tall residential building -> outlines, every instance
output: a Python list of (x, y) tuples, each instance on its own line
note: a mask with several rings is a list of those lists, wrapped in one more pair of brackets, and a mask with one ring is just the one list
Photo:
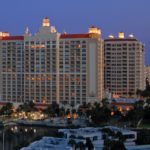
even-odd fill
[(60, 57), (59, 62), (60, 66), (59, 70), (60, 74), (59, 87), (60, 101), (61, 101), (65, 104), (68, 100), (72, 104), (76, 103), (77, 104), (85, 102), (91, 102), (94, 100), (101, 100), (103, 97), (103, 91), (104, 83), (103, 85), (104, 77), (103, 79), (104, 75), (103, 76), (104, 68), (103, 70), (104, 65), (103, 48), (103, 42), (101, 38), (101, 33), (100, 29), (93, 27), (91, 27), (88, 34), (65, 34), (61, 35), (60, 40), (60, 48), (59, 55)]
[(145, 66), (145, 80), (147, 77), (150, 82), (150, 66), (148, 65), (149, 66)]
[(149, 81), (150, 84), (150, 66), (148, 65), (146, 66), (145, 67), (145, 89), (146, 87), (146, 80)]
[(22, 102), (23, 98), (23, 70), (24, 52), (24, 45), (23, 36), (9, 36), (9, 34), (0, 34), (3, 36), (0, 36), (0, 100), (2, 103), (5, 102), (12, 102), (17, 103)]
[(39, 105), (46, 105), (55, 102), (63, 104), (68, 104), (72, 105), (81, 104), (85, 102), (91, 102), (95, 100), (101, 100), (103, 97), (103, 80), (104, 65), (103, 48), (103, 42), (101, 38), (101, 32), (99, 28), (93, 27), (89, 28), (89, 32), (85, 34), (62, 34), (58, 33), (55, 27), (51, 26), (48, 18), (43, 19), (42, 26), (37, 34), (33, 36), (29, 33), (28, 27), (25, 32), (24, 36), (13, 36), (0, 34), (0, 60), (1, 64), (0, 71), (0, 102), (14, 102), (19, 103), (28, 101), (32, 101)]
[(129, 35), (129, 37), (124, 37), (124, 33), (120, 31), (118, 38), (113, 37), (112, 35), (107, 39), (104, 40), (104, 49), (105, 69), (105, 73), (104, 77), (105, 83), (104, 82), (105, 87), (105, 91), (106, 89), (108, 90), (113, 94), (120, 96), (136, 95), (136, 90), (139, 89), (143, 90), (144, 88), (144, 81), (145, 83), (144, 74), (144, 44), (139, 41), (132, 35)]

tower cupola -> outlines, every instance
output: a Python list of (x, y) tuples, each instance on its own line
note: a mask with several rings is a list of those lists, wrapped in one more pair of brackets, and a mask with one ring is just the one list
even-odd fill
[(48, 17), (45, 17), (43, 20), (42, 26), (45, 27), (50, 27), (50, 21)]

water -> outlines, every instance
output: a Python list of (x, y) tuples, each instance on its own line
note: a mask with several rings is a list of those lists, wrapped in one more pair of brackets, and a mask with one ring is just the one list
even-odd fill
[(4, 150), (20, 150), (20, 147), (26, 146), (30, 143), (34, 141), (39, 139), (44, 136), (56, 136), (57, 130), (58, 129), (54, 129), (46, 127), (40, 127), (18, 126), (13, 126), (15, 127), (11, 127), (6, 129), (5, 130), (4, 134), (2, 128), (0, 131), (0, 150), (3, 150), (3, 140), (4, 142)]

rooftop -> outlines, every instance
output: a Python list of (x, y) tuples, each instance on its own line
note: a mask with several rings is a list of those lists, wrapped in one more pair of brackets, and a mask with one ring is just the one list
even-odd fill
[(75, 38), (90, 38), (90, 34), (61, 34), (60, 38), (62, 39)]
[(5, 36), (7, 37), (2, 37), (2, 40), (24, 40), (24, 36)]

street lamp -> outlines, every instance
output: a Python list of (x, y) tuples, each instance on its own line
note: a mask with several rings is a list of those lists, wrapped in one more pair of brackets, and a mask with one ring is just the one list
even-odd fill
[(4, 126), (3, 133), (3, 150), (5, 150), (5, 128)]
[[(8, 123), (4, 123), (3, 126), (4, 127), (3, 130), (3, 143), (2, 141), (3, 145), (3, 150), (5, 150), (5, 127), (11, 126), (12, 124)], [(17, 130), (17, 126), (15, 126), (16, 131)], [(17, 124), (15, 124), (12, 125), (16, 125)]]

